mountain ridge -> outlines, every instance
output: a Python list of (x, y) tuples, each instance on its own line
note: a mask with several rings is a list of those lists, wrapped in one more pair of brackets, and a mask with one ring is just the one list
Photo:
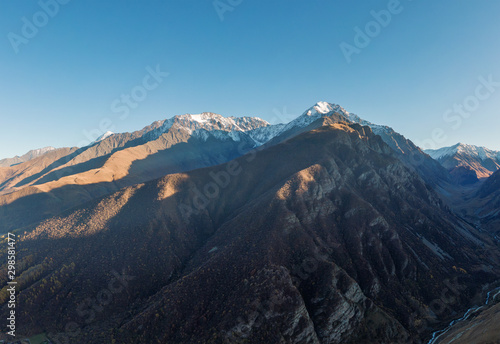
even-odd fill
[[(496, 266), (492, 240), (452, 214), (434, 191), (413, 171), (400, 162), (395, 152), (368, 127), (353, 123), (332, 122), (331, 124), (308, 131), (266, 149), (253, 151), (224, 164), (165, 176), (157, 180), (129, 187), (26, 229), (19, 239), (26, 250), (19, 255), (21, 290), (24, 302), (20, 320), (38, 313), (33, 329), (57, 334), (69, 320), (80, 324), (80, 337), (95, 343), (170, 342), (191, 343), (196, 341), (250, 343), (279, 342), (279, 338), (293, 342), (323, 343), (420, 342), (459, 311), (471, 296), (480, 291), (477, 282), (492, 280)], [(127, 292), (113, 295), (117, 303), (107, 304), (105, 314), (95, 312), (96, 321), (84, 325), (84, 320), (71, 312), (71, 305), (79, 304), (105, 286), (111, 271), (121, 271), (136, 278), (127, 283)], [(461, 293), (443, 312), (429, 307), (432, 301), (441, 297), (443, 280), (456, 278)], [(194, 211), (182, 211), (181, 205), (186, 205)], [(208, 201), (202, 202), (200, 192)]]
[[(208, 112), (196, 115), (178, 115), (162, 121), (156, 121), (138, 131), (105, 135), (102, 139), (86, 147), (69, 149), (67, 156), (46, 155), (20, 165), (0, 170), (0, 213), (5, 217), (0, 232), (28, 224), (90, 200), (116, 191), (121, 188), (154, 179), (170, 173), (176, 173), (223, 163), (242, 155), (258, 147), (263, 149), (289, 139), (300, 133), (322, 125), (321, 118), (330, 123), (355, 121), (370, 126), (395, 151), (408, 167), (415, 169), (429, 184), (446, 183), (446, 170), (426, 155), (408, 140), (388, 127), (376, 125), (348, 112), (339, 105), (323, 102), (319, 102), (289, 123), (272, 125), (257, 117), (226, 117)], [(27, 212), (33, 199), (43, 206)], [(42, 158), (48, 160), (45, 168), (40, 169), (38, 161)], [(30, 214), (24, 217), (14, 216), (23, 211)]]
[(451, 146), (438, 149), (425, 150), (425, 152), (447, 169), (459, 184), (474, 184), (489, 177), (500, 168), (500, 151), (496, 151), (483, 147), (460, 143)]
[(8, 167), (19, 164), (24, 162), (29, 161), (50, 151), (56, 150), (57, 149), (51, 146), (47, 146), (45, 147), (31, 150), (21, 156), (17, 156), (10, 158), (6, 158), (0, 159), (0, 167)]

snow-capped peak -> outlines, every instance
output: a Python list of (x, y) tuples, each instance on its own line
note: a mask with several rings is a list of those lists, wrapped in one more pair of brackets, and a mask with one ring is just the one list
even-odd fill
[(12, 166), (19, 163), (28, 161), (52, 151), (57, 149), (51, 146), (46, 147), (31, 150), (21, 156), (16, 155), (15, 157), (9, 158), (0, 159), (0, 166), (3, 167), (7, 167)]
[(390, 136), (395, 133), (391, 127), (375, 124), (365, 120), (353, 113), (350, 113), (339, 105), (322, 101), (320, 101), (310, 108), (300, 116), (286, 125), (282, 130), (282, 133), (294, 127), (305, 127), (320, 118), (330, 116), (336, 114), (342, 117), (348, 122), (358, 123), (364, 126), (370, 127), (375, 134), (380, 135), (384, 137), (388, 135)]
[(237, 141), (241, 140), (241, 135), (247, 135), (255, 142), (255, 146), (262, 145), (283, 133), (293, 128), (302, 128), (306, 127), (318, 119), (336, 114), (340, 116), (348, 122), (354, 122), (372, 127), (374, 132), (389, 132), (391, 128), (377, 125), (362, 119), (356, 115), (348, 112), (342, 107), (336, 104), (320, 101), (304, 112), (304, 113), (288, 123), (272, 125), (260, 118), (256, 117), (224, 117), (218, 114), (207, 112), (199, 114), (190, 114), (178, 115), (163, 121), (154, 122), (154, 129), (148, 130), (144, 135), (145, 139), (152, 140), (156, 139), (173, 128), (185, 131), (190, 135), (206, 140), (211, 136), (225, 140), (229, 139)]
[(282, 132), (289, 130), (295, 127), (303, 128), (307, 126), (318, 119), (324, 117), (337, 113), (347, 118), (349, 114), (346, 110), (339, 105), (326, 102), (320, 101), (312, 107), (307, 110), (300, 116), (290, 122), (283, 127)]
[(500, 152), (488, 149), (489, 148), (459, 143), (449, 147), (444, 147), (437, 149), (429, 149), (424, 151), (434, 159), (437, 160), (458, 154), (481, 159), (482, 160), (492, 159), (500, 162)]
[(163, 126), (165, 130), (169, 128), (175, 123), (191, 130), (203, 129), (207, 130), (240, 131), (244, 132), (250, 130), (263, 126), (269, 125), (269, 123), (257, 117), (224, 117), (218, 114), (206, 112), (199, 114), (189, 114), (174, 116), (173, 118), (166, 120)]
[(332, 111), (333, 111), (333, 106), (330, 104), (326, 102), (320, 101), (322, 102), (319, 102), (313, 107), (317, 112), (322, 114), (326, 114)]
[(91, 143), (91, 145), (95, 143), (96, 143), (100, 142), (109, 137), (113, 135), (114, 135), (114, 133), (110, 131), (108, 131), (106, 132), (98, 137), (98, 138)]
[(29, 151), (27, 154), (30, 154), (34, 156), (38, 156), (46, 153), (50, 151), (56, 150), (57, 149), (51, 146), (47, 146), (47, 147), (40, 148)]
[(190, 114), (178, 115), (164, 121), (156, 128), (146, 133), (147, 139), (155, 139), (173, 128), (186, 131), (191, 135), (201, 138), (205, 140), (212, 136), (222, 140), (231, 139), (236, 141), (240, 141), (240, 133), (248, 133), (256, 129), (271, 126), (268, 122), (257, 117), (225, 117), (221, 115), (209, 112), (205, 112), (200, 114)]
[(344, 108), (337, 104), (330, 103), (322, 101), (321, 101), (319, 102), (318, 102), (305, 113), (305, 114), (314, 115), (314, 113), (322, 115), (328, 115), (334, 113), (338, 113), (345, 116), (347, 116), (350, 114)]
[(207, 120), (206, 116), (203, 115), (205, 114), (196, 114), (194, 115), (189, 115), (191, 119), (199, 123), (205, 123)]

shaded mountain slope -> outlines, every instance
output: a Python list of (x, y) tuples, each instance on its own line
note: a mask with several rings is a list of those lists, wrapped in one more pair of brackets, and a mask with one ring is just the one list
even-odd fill
[[(112, 135), (90, 146), (78, 149), (63, 149), (52, 152), (24, 164), (9, 168), (9, 173), (5, 172), (4, 195), (0, 195), (0, 233), (27, 225), (54, 215), (90, 200), (116, 191), (121, 188), (157, 178), (166, 174), (184, 171), (218, 164), (234, 159), (255, 147), (256, 141), (252, 138), (253, 134), (245, 132), (270, 125), (266, 122), (256, 118), (225, 118), (219, 115), (206, 113), (199, 116), (205, 120), (194, 120), (192, 115), (177, 116), (169, 120), (154, 123), (138, 132)], [(50, 155), (58, 158), (49, 160)], [(4, 171), (0, 168), (0, 177)], [(46, 159), (49, 163), (43, 164)]]
[(478, 198), (480, 207), (476, 213), (480, 218), (480, 222), (482, 226), (497, 235), (497, 240), (500, 240), (500, 170), (493, 174), (483, 183), (476, 196)]
[(354, 122), (370, 126), (375, 134), (379, 135), (388, 146), (392, 148), (402, 162), (408, 167), (415, 170), (427, 183), (434, 187), (440, 187), (448, 185), (453, 182), (446, 170), (437, 162), (417, 146), (413, 142), (394, 130), (388, 126), (374, 124), (365, 120), (354, 114), (350, 114), (349, 119)]
[(61, 148), (59, 149), (52, 150), (42, 155), (16, 165), (7, 167), (0, 167), (0, 195), (13, 192), (19, 189), (29, 180), (34, 180), (37, 175), (42, 175), (61, 165), (68, 156), (74, 155), (78, 148)]
[(460, 187), (449, 188), (445, 191), (447, 194), (445, 198), (447, 203), (460, 216), (467, 221), (473, 224), (480, 230), (484, 230), (496, 235), (496, 240), (500, 243), (500, 171), (497, 171), (488, 178), (473, 185), (464, 185)]
[(117, 152), (104, 163), (102, 167), (86, 171), (75, 175), (64, 177), (54, 181), (27, 187), (13, 193), (0, 196), (0, 217), (2, 221), (0, 225), (0, 232), (4, 233), (12, 229), (22, 227), (49, 217), (88, 201), (116, 191), (123, 187), (129, 186), (148, 180), (154, 179), (166, 174), (219, 164), (231, 160), (252, 148), (251, 143), (228, 141), (223, 142), (213, 139), (204, 141), (184, 135), (175, 135), (163, 134), (161, 137), (144, 145), (132, 147), (128, 149)]
[[(493, 241), (484, 233), (480, 233), (453, 215), (423, 180), (399, 161), (391, 149), (367, 127), (357, 124), (335, 123), (300, 135), (259, 152), (253, 152), (222, 165), (166, 176), (158, 180), (123, 189), (111, 195), (27, 229), (19, 243), (20, 324), (29, 324), (18, 332), (49, 332), (54, 337), (97, 343), (229, 343), (420, 343), (437, 327), (463, 309), (482, 283), (491, 282), (498, 274), (498, 258), (492, 249)], [(443, 286), (452, 283), (461, 291), (456, 297), (443, 299)], [(133, 276), (122, 281), (122, 288), (118, 288), (117, 272)], [(0, 303), (5, 307), (6, 290), (1, 290)], [(440, 309), (433, 304), (438, 301), (444, 304)]]

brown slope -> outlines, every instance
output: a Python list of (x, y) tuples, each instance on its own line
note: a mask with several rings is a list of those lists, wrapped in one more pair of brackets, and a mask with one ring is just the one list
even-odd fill
[(157, 122), (139, 131), (128, 133), (115, 134), (103, 140), (82, 148), (66, 148), (58, 149), (57, 159), (52, 159), (48, 165), (45, 161), (52, 158), (53, 154), (46, 154), (42, 157), (46, 160), (37, 159), (29, 163), (30, 169), (24, 167), (25, 163), (12, 171), (11, 175), (16, 176), (8, 184), (2, 185), (1, 193), (8, 193), (22, 189), (22, 188), (58, 180), (63, 177), (73, 175), (101, 167), (106, 161), (112, 153), (116, 152), (128, 147), (143, 144), (148, 141), (141, 138), (144, 134), (159, 127), (161, 123)]
[(127, 145), (133, 145), (137, 140), (141, 132), (117, 134), (102, 141), (86, 147), (78, 148), (60, 148), (28, 161), (8, 168), (0, 168), (0, 195), (14, 192), (33, 185), (57, 180), (63, 177), (99, 167), (106, 161), (106, 156), (122, 148)]
[(77, 175), (85, 172), (103, 167), (107, 160), (115, 153), (127, 148), (139, 146), (158, 139), (158, 136), (149, 135), (159, 129), (165, 121), (157, 121), (141, 130), (130, 133), (125, 133), (113, 134), (105, 139), (82, 148), (64, 148), (58, 149), (54, 152), (45, 153), (42, 157), (31, 157), (28, 162), (7, 168), (0, 168), (0, 195), (14, 192), (26, 187), (43, 184), (56, 181), (64, 177)]
[[(25, 226), (49, 217), (93, 199), (116, 191), (121, 188), (157, 178), (163, 175), (223, 163), (243, 154), (253, 147), (254, 142), (245, 137), (239, 142), (230, 140), (226, 141), (210, 138), (206, 141), (195, 138), (182, 128), (173, 128), (156, 139), (126, 147), (123, 140), (119, 145), (114, 138), (110, 144), (107, 139), (85, 150), (80, 150), (61, 159), (67, 162), (58, 165), (49, 172), (25, 185), (17, 191), (0, 196), (0, 233)], [(95, 150), (90, 156), (98, 156), (83, 163), (77, 163), (90, 150)]]
[[(169, 120), (155, 122), (139, 131), (112, 135), (91, 145), (70, 152), (47, 164), (42, 161), (34, 161), (29, 169), (18, 169), (4, 173), (6, 181), (0, 191), (0, 233), (27, 225), (42, 220), (90, 200), (116, 191), (121, 188), (157, 178), (166, 174), (219, 164), (240, 156), (253, 147), (256, 143), (245, 133), (240, 132), (239, 140), (228, 139), (217, 135), (218, 129), (223, 131), (257, 128), (268, 125), (266, 121), (256, 118), (225, 118), (216, 114), (204, 113), (205, 122), (198, 122), (189, 115), (177, 116)], [(191, 133), (195, 130), (203, 130), (204, 126), (212, 128), (212, 133), (205, 132), (205, 138), (192, 137)], [(0, 181), (3, 175), (0, 168)]]
[(456, 145), (435, 150), (432, 149), (425, 151), (435, 158), (439, 163), (450, 172), (452, 178), (458, 185), (471, 185), (477, 183), (481, 180), (485, 180), (500, 168), (500, 160), (498, 156), (498, 152), (490, 150), (484, 147), (480, 147), (459, 143)]
[[(147, 179), (136, 176), (130, 176), (141, 182), (152, 179), (165, 174), (162, 170), (165, 164), (156, 159), (156, 163), (148, 157), (181, 142), (187, 142), (194, 130), (207, 129), (211, 131), (222, 131), (227, 133), (231, 130), (248, 130), (268, 125), (268, 123), (260, 119), (247, 117), (237, 118), (232, 117), (226, 118), (220, 115), (211, 113), (203, 113), (205, 120), (201, 122), (195, 121), (191, 115), (176, 116), (170, 119), (155, 122), (141, 130), (130, 133), (114, 134), (100, 141), (82, 148), (75, 154), (67, 157), (64, 162), (52, 167), (52, 169), (23, 180), (17, 187), (21, 186), (40, 185), (59, 181), (54, 185), (46, 186), (44, 190), (51, 189), (58, 186), (72, 184), (75, 179), (88, 180), (88, 183), (108, 182), (112, 179), (117, 180), (130, 174), (128, 170), (133, 163), (139, 166), (139, 172), (142, 172), (140, 166), (147, 166)], [(239, 132), (243, 137), (242, 141), (243, 151), (249, 150), (243, 143), (253, 146), (254, 142), (245, 133)], [(214, 160), (218, 160), (216, 156), (219, 152), (215, 150), (214, 155)], [(94, 176), (98, 171), (103, 172), (101, 176)], [(148, 160), (146, 164), (141, 164), (140, 160)], [(185, 163), (182, 157), (178, 163)], [(64, 181), (60, 181), (63, 177), (69, 177)], [(150, 172), (154, 177), (149, 177)]]
[[(498, 265), (488, 240), (453, 216), (419, 177), (401, 164), (386, 145), (366, 127), (338, 123), (296, 137), (281, 144), (223, 165), (182, 174), (169, 175), (157, 181), (124, 190), (59, 218), (54, 218), (28, 231), (19, 243), (19, 285), (22, 297), (19, 317), (20, 333), (59, 332), (72, 320), (82, 329), (76, 342), (110, 343), (113, 337), (120, 343), (183, 343), (264, 342), (327, 343), (420, 342), (431, 330), (464, 308), (481, 283), (493, 279)], [(112, 294), (112, 301), (102, 301), (115, 272), (123, 269), (136, 278), (126, 282), (127, 289)], [(443, 299), (443, 288), (451, 282), (460, 295)], [(432, 306), (434, 301), (447, 302), (442, 310)], [(88, 297), (100, 302), (85, 308)], [(213, 197), (200, 197), (200, 193), (213, 193)], [(228, 181), (222, 177), (232, 171)]]
[(122, 133), (114, 134), (100, 141), (80, 149), (77, 154), (67, 157), (65, 163), (55, 167), (47, 173), (37, 176), (29, 181), (33, 185), (39, 185), (58, 180), (63, 177), (77, 175), (95, 169), (101, 168), (113, 154), (129, 148), (146, 144), (150, 141), (144, 137), (148, 133), (161, 127), (162, 121), (157, 121), (146, 127), (141, 130), (130, 133)]
[(53, 150), (42, 155), (16, 165), (7, 167), (0, 167), (0, 195), (18, 190), (23, 186), (23, 182), (33, 176), (41, 175), (49, 171), (62, 164), (62, 162), (66, 157), (70, 156), (76, 152), (78, 148), (62, 148)]
[(500, 163), (490, 158), (485, 159), (481, 159), (464, 154), (460, 153), (457, 153), (451, 156), (447, 156), (439, 160), (442, 165), (449, 170), (452, 171), (460, 167), (464, 167), (468, 170), (473, 171), (478, 179), (484, 179), (490, 176), (499, 169)]
[(490, 158), (486, 159), (485, 160), (470, 156), (466, 154), (457, 153), (453, 155), (441, 158), (438, 160), (441, 165), (449, 171), (452, 178), (457, 185), (471, 185), (476, 183), (481, 180), (485, 180), (495, 172), (500, 166), (498, 162)]

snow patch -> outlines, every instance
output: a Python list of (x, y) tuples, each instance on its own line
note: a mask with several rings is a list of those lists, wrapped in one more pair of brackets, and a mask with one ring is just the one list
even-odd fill
[(113, 135), (114, 135), (114, 133), (110, 131), (108, 131), (106, 132), (100, 136), (94, 141), (93, 140), (92, 144), (97, 143), (104, 140), (105, 139)]
[(199, 114), (195, 115), (190, 115), (193, 120), (199, 123), (204, 123), (208, 121), (204, 118), (203, 119), (203, 115)]
[(322, 102), (318, 102), (314, 107), (314, 108), (317, 112), (322, 114), (326, 114), (332, 111), (333, 109), (331, 105), (329, 103), (321, 101)]
[(158, 127), (145, 133), (144, 137), (150, 140), (156, 139), (169, 130), (174, 126), (184, 128), (188, 133), (201, 139), (206, 141), (211, 135), (217, 139), (240, 141), (245, 134), (254, 142), (254, 147), (261, 146), (283, 133), (291, 129), (298, 128), (304, 128), (320, 118), (338, 114), (344, 117), (346, 122), (353, 122), (368, 126), (376, 133), (386, 132), (390, 134), (393, 130), (389, 127), (385, 126), (377, 125), (362, 119), (357, 115), (349, 113), (339, 105), (322, 101), (320, 101), (293, 120), (287, 123), (283, 123), (272, 125), (260, 118), (256, 117), (224, 117), (218, 114), (207, 112), (199, 114), (188, 114), (175, 116), (162, 122)]

